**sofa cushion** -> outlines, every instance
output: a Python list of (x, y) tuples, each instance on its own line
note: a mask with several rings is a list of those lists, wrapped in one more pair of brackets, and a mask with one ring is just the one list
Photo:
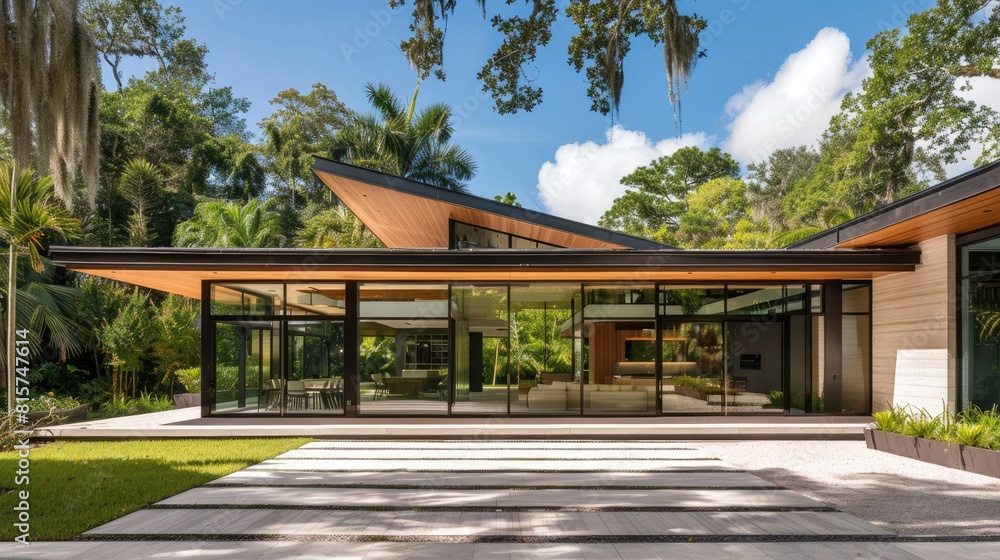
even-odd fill
[(563, 381), (553, 381), (553, 383), (547, 387), (553, 390), (564, 390), (562, 391), (568, 390), (569, 386), (571, 383)]

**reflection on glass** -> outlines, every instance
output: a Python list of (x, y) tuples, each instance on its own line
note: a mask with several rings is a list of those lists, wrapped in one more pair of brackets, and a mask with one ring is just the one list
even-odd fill
[(640, 415), (656, 413), (655, 306), (654, 285), (609, 285), (587, 284), (584, 293), (586, 304), (583, 310), (584, 327), (587, 334), (587, 372), (582, 378), (582, 394), (573, 399), (572, 406), (586, 414), (602, 415), (615, 414)]
[(241, 283), (239, 284), (214, 284), (211, 288), (211, 314), (218, 316), (262, 316), (280, 314), (281, 310), (282, 284)]
[(659, 296), (660, 315), (715, 315), (725, 313), (725, 291), (722, 286), (697, 286), (669, 285), (661, 288)]
[(291, 315), (345, 316), (345, 300), (346, 296), (344, 284), (314, 283), (308, 284), (287, 284), (286, 289), (287, 296), (286, 307), (286, 314)]
[(343, 414), (344, 340), (344, 323), (337, 321), (292, 321), (287, 324), (287, 356), (288, 378), (286, 394), (286, 413)]
[[(447, 284), (387, 283), (365, 283), (360, 286), (360, 333), (359, 364), (361, 375), (361, 398), (358, 411), (364, 414), (444, 414), (448, 412), (449, 372), (453, 364), (452, 348), (459, 338), (452, 342), (450, 332), (450, 307)], [(456, 349), (465, 352), (465, 358), (455, 360), (461, 368), (467, 361), (467, 347), (460, 343)]]
[(243, 321), (217, 322), (215, 329), (213, 373), (215, 390), (212, 408), (213, 412), (248, 412), (279, 411), (280, 396), (276, 391), (272, 394), (261, 390), (269, 385), (269, 380), (277, 375), (277, 351), (273, 346), (277, 340), (277, 324), (268, 322)]
[(842, 287), (842, 313), (866, 313), (870, 312), (870, 284), (844, 284)]
[(509, 366), (510, 376), (509, 397), (512, 413), (547, 414), (579, 414), (580, 377), (582, 320), (580, 289), (579, 284), (515, 284), (510, 287)]
[(507, 318), (507, 286), (452, 285), (452, 308), (454, 321), (455, 343), (454, 371), (455, 375), (453, 413), (506, 414), (508, 393), (506, 367), (509, 326)]
[(660, 335), (662, 340), (663, 412), (720, 412), (722, 403), (718, 396), (722, 394), (724, 368), (723, 337), (723, 324), (719, 322), (682, 323), (678, 322), (664, 322)]

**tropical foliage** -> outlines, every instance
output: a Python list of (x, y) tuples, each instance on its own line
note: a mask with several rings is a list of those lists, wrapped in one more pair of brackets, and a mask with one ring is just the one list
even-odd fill
[(375, 114), (354, 114), (348, 123), (334, 138), (332, 154), (336, 159), (393, 175), (412, 179), (450, 190), (465, 191), (465, 182), (475, 177), (476, 166), (470, 154), (450, 141), (454, 130), (451, 120), (451, 109), (445, 104), (433, 104), (418, 111), (416, 106), (419, 86), (406, 106), (383, 84), (376, 85), (368, 84), (366, 88), (367, 98), (375, 110)]

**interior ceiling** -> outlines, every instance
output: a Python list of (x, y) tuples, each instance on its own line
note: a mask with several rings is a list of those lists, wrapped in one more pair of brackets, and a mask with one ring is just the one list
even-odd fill
[(549, 271), (528, 270), (488, 271), (410, 270), (386, 271), (373, 270), (369, 271), (277, 270), (265, 269), (258, 271), (176, 270), (87, 268), (83, 266), (71, 266), (75, 271), (111, 279), (143, 287), (200, 299), (202, 281), (252, 281), (266, 278), (273, 282), (288, 282), (301, 283), (330, 281), (330, 275), (336, 275), (337, 279), (347, 281), (360, 280), (436, 282), (481, 282), (485, 283), (508, 282), (575, 282), (578, 287), (581, 282), (640, 282), (669, 281), (677, 282), (776, 281), (867, 280), (896, 272), (851, 271), (847, 270), (805, 271), (775, 271), (771, 272), (730, 270), (726, 271), (643, 271), (641, 278), (634, 278), (627, 272), (611, 270), (582, 270), (576, 269)]
[(622, 249), (624, 246), (498, 215), (442, 201), (397, 191), (316, 170), (316, 175), (384, 243), (391, 248), (446, 248), (450, 245), (449, 220), (455, 220), (566, 248)]

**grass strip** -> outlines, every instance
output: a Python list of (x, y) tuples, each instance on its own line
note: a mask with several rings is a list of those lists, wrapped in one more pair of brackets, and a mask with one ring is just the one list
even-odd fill
[[(29, 483), (0, 496), (0, 508), (6, 521), (0, 524), (0, 540), (9, 541), (16, 536), (12, 517), (20, 490), (29, 491), (30, 517), (30, 540), (66, 540), (82, 532), (168, 497), (247, 467), (309, 442), (310, 438), (269, 438), (265, 439), (208, 439), (109, 441), (61, 441), (30, 449)], [(18, 460), (16, 452), (0, 452), (0, 480), (6, 479), (5, 486), (12, 483)]]

